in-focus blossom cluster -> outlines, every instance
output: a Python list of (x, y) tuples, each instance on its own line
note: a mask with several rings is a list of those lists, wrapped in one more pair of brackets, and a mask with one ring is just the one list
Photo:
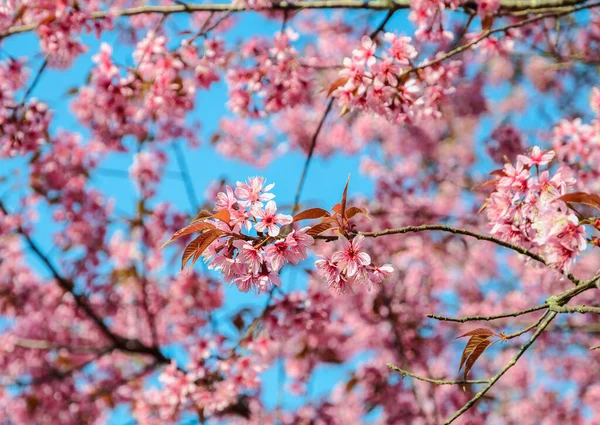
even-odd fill
[(440, 102), (449, 94), (453, 92), (452, 82), (460, 70), (460, 62), (454, 61), (445, 64), (441, 62), (425, 68), (419, 73), (413, 72), (413, 61), (418, 54), (409, 37), (405, 37), (390, 33), (385, 33), (384, 38), (387, 43), (379, 54), (376, 42), (368, 36), (364, 36), (359, 47), (352, 52), (352, 57), (346, 57), (343, 61), (344, 68), (340, 72), (339, 87), (332, 93), (344, 111), (355, 109), (370, 111), (400, 123), (413, 121), (417, 118), (440, 115)]
[(568, 167), (562, 167), (552, 174), (547, 168), (540, 172), (541, 167), (547, 166), (555, 156), (555, 151), (543, 151), (538, 147), (534, 147), (528, 155), (518, 155), (516, 165), (505, 164), (503, 170), (499, 171), (500, 177), (495, 183), (495, 190), (488, 198), (485, 203), (488, 218), (492, 226), (491, 233), (497, 237), (524, 247), (540, 255), (552, 266), (567, 273), (573, 261), (587, 246), (586, 231), (577, 216), (561, 198), (575, 187), (576, 181)]
[[(214, 215), (209, 215), (207, 220), (188, 226), (189, 230), (202, 229), (206, 231), (198, 237), (211, 242), (207, 247), (193, 241), (185, 250), (190, 249), (197, 259), (202, 254), (210, 269), (219, 270), (226, 281), (236, 285), (240, 291), (247, 292), (253, 289), (260, 292), (268, 290), (273, 285), (281, 286), (279, 272), (286, 263), (297, 264), (307, 257), (307, 249), (313, 242), (313, 238), (306, 234), (307, 228), (290, 230), (286, 235), (280, 234), (281, 227), (292, 223), (292, 217), (278, 212), (274, 199), (275, 195), (269, 192), (275, 184), (266, 185), (263, 177), (253, 177), (244, 182), (238, 182), (235, 189), (226, 186), (224, 192), (217, 193), (215, 207), (218, 212)], [(249, 235), (253, 228), (258, 236)]]
[(326, 281), (329, 287), (337, 290), (343, 293), (350, 291), (357, 285), (367, 285), (370, 289), (373, 284), (379, 284), (394, 271), (392, 264), (386, 264), (377, 267), (372, 264), (370, 255), (362, 250), (365, 237), (359, 234), (350, 240), (344, 237), (340, 237), (342, 244), (342, 249), (322, 259), (316, 261), (315, 264), (319, 273)]

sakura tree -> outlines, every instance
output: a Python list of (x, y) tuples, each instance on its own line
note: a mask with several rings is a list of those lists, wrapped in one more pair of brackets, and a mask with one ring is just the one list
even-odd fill
[[(418, 424), (600, 424), (600, 340), (598, 291), (600, 278), (600, 2), (573, 0), (236, 0), (232, 3), (45, 0), (5, 0), (0, 6), (0, 416), (2, 424)], [(315, 161), (360, 157), (360, 168), (348, 165), (315, 168)], [(277, 164), (286, 164), (275, 182), (265, 177)], [(216, 155), (228, 165), (218, 170), (207, 165)], [(199, 172), (215, 174), (202, 186), (194, 177)], [(358, 181), (368, 181), (372, 190), (355, 190)], [(124, 187), (134, 187), (133, 195), (118, 199)], [(320, 187), (304, 184), (317, 172)], [(244, 178), (231, 178), (241, 169), (249, 171)], [(342, 182), (331, 193), (329, 181)]]

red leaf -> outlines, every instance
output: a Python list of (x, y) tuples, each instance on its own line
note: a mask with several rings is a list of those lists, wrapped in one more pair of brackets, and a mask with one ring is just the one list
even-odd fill
[(213, 217), (213, 214), (206, 210), (202, 210), (191, 222), (192, 225), (193, 223)]
[(478, 328), (457, 337), (456, 338), (456, 339), (468, 336), (476, 336), (474, 335), (481, 336), (485, 336), (489, 337), (492, 336), (496, 336), (496, 333), (486, 328)]
[(337, 203), (339, 204), (334, 205), (332, 208), (333, 211), (338, 214), (341, 214), (341, 203)]
[(556, 199), (568, 203), (578, 203), (590, 206), (596, 209), (600, 210), (600, 196), (595, 194), (589, 194), (585, 192), (576, 192), (572, 193), (566, 194)]
[(489, 171), (489, 175), (495, 175), (501, 177), (505, 177), (506, 175), (504, 169), (497, 169), (490, 172)]
[(13, 25), (17, 23), (24, 15), (27, 10), (27, 6), (24, 6), (20, 7), (16, 14), (13, 17), (12, 23)]
[(341, 204), (341, 209), (340, 214), (343, 218), (345, 215), (347, 199), (347, 195), (350, 178), (350, 175), (349, 175), (343, 192)]
[(188, 261), (193, 257), (197, 260), (199, 257), (209, 245), (225, 232), (218, 229), (213, 229), (202, 234), (195, 239), (185, 248), (184, 253), (182, 257), (182, 264), (181, 269), (184, 269)]
[(460, 371), (468, 357), (481, 342), (489, 338), (489, 336), (485, 336), (475, 335), (470, 338), (462, 354), (460, 363), (459, 370)]
[(333, 226), (333, 222), (323, 222), (311, 227), (307, 232), (308, 235), (312, 236), (316, 236), (332, 228)]
[(495, 341), (491, 341), (487, 339), (480, 342), (473, 351), (471, 355), (467, 360), (465, 365), (464, 376), (465, 381), (471, 369), (477, 360), (488, 347), (492, 345)]
[(37, 26), (45, 25), (49, 24), (56, 20), (56, 15), (52, 14), (45, 17), (45, 18), (38, 22)]
[(487, 14), (482, 20), (481, 22), (482, 28), (485, 31), (490, 30), (493, 24), (494, 19), (494, 15), (490, 14)]
[(356, 215), (358, 214), (362, 214), (368, 216), (367, 210), (364, 208), (355, 207), (351, 207), (347, 209), (345, 214), (346, 218), (346, 219), (350, 219)]
[(328, 90), (327, 95), (327, 97), (331, 96), (332, 93), (338, 88), (344, 85), (345, 85), (349, 78), (345, 77), (341, 77), (332, 83)]
[(330, 216), (329, 212), (323, 209), (319, 208), (312, 208), (301, 212), (294, 216), (294, 222), (302, 220), (312, 219), (316, 219), (324, 217), (328, 217)]
[(209, 223), (201, 222), (196, 222), (185, 227), (181, 229), (174, 233), (172, 237), (164, 243), (161, 247), (162, 248), (176, 239), (189, 234), (193, 233), (200, 232), (210, 229), (214, 229), (214, 225)]
[(225, 209), (218, 211), (214, 216), (213, 214), (212, 218), (217, 219), (227, 224), (229, 224), (231, 217), (231, 215), (229, 211)]

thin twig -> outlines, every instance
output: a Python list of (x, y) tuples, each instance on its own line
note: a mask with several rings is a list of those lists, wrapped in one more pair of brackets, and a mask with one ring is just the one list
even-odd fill
[(21, 102), (21, 106), (23, 106), (28, 98), (31, 94), (37, 85), (40, 80), (43, 73), (47, 67), (48, 63), (48, 57), (45, 57), (43, 62), (36, 74), (30, 85), (27, 89), (25, 93)]
[(184, 183), (185, 188), (188, 199), (194, 213), (198, 210), (200, 204), (197, 198), (193, 182), (190, 175), (189, 170), (182, 151), (178, 143), (174, 142), (172, 145), (178, 165), (181, 177)]
[(397, 79), (401, 80), (410, 74), (444, 61), (476, 45), (485, 39), (494, 34), (525, 26), (543, 19), (551, 17), (558, 17), (570, 14), (575, 12), (600, 6), (599, 2), (575, 6), (565, 6), (557, 10), (551, 9), (546, 13), (541, 13), (531, 18), (501, 27), (495, 29), (491, 29), (483, 31), (480, 36), (469, 42), (431, 60), (426, 62), (421, 65), (408, 69), (401, 74)]
[(549, 311), (546, 311), (537, 321), (530, 326), (514, 333), (510, 334), (504, 334), (503, 336), (503, 340), (507, 340), (515, 338), (528, 332), (540, 325), (540, 324), (547, 315)]
[(516, 317), (533, 312), (548, 308), (548, 304), (543, 304), (535, 307), (530, 308), (515, 312), (507, 313), (503, 313), (495, 315), (481, 316), (467, 316), (456, 318), (428, 314), (427, 317), (438, 320), (443, 321), (457, 322), (462, 323), (470, 321), (489, 321), (503, 318), (512, 317)]
[(408, 376), (418, 380), (435, 384), (440, 385), (456, 385), (479, 384), (485, 384), (489, 383), (489, 380), (450, 380), (436, 379), (420, 376), (403, 369), (391, 364), (387, 364), (388, 368), (395, 371), (399, 373), (404, 377)]
[(292, 210), (292, 216), (298, 211), (301, 193), (306, 179), (308, 169), (313, 156), (316, 145), (316, 142), (323, 125), (328, 115), (331, 110), (333, 105), (334, 99), (330, 99), (314, 134), (312, 138), (311, 143), (303, 168), (294, 199), (294, 202)]
[[(324, 123), (333, 106), (334, 100), (332, 97), (328, 102), (328, 103), (324, 112), (313, 135), (309, 149), (297, 188), (292, 209), (292, 216), (298, 211), (300, 203), (300, 198), (307, 175), (308, 169), (314, 154), (318, 137), (322, 129)], [(394, 14), (395, 10), (388, 10), (388, 12), (382, 21), (370, 34), (370, 38), (375, 38), (379, 32), (383, 31), (385, 26)]]

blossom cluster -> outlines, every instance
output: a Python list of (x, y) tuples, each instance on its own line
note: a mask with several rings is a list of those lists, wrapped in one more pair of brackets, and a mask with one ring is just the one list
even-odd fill
[[(454, 33), (444, 27), (444, 11), (448, 10), (455, 10), (465, 2), (464, 0), (415, 0), (410, 2), (411, 11), (409, 18), (417, 27), (415, 34), (415, 38), (421, 41), (430, 42), (446, 42), (454, 39)], [(474, 0), (477, 7), (477, 13), (482, 21), (488, 16), (493, 15), (498, 11), (500, 4), (500, 0)]]
[[(519, 155), (515, 166), (509, 163), (500, 171), (501, 177), (497, 180), (494, 192), (490, 194), (485, 204), (488, 218), (492, 226), (491, 233), (495, 236), (524, 247), (540, 255), (552, 266), (564, 272), (568, 272), (572, 262), (587, 246), (585, 227), (579, 223), (578, 217), (560, 198), (575, 186), (576, 181), (568, 167), (560, 167), (552, 176), (547, 168), (540, 172), (540, 167), (547, 166), (555, 156), (555, 151), (543, 151), (536, 145), (528, 155)], [(530, 171), (535, 166), (537, 173)]]
[(343, 68), (340, 72), (340, 85), (333, 93), (343, 110), (359, 109), (373, 112), (400, 123), (413, 121), (420, 117), (439, 116), (440, 102), (455, 89), (450, 84), (459, 71), (460, 63), (456, 61), (446, 64), (439, 63), (426, 68), (417, 76), (414, 71), (412, 62), (418, 54), (409, 37), (404, 37), (391, 33), (384, 33), (384, 39), (388, 44), (381, 54), (377, 55), (377, 44), (371, 37), (364, 36), (359, 47), (352, 51), (352, 56), (343, 59)]
[(183, 40), (178, 48), (173, 51), (169, 50), (167, 37), (151, 32), (137, 44), (133, 56), (136, 67), (125, 71), (115, 63), (111, 46), (106, 43), (102, 44), (98, 53), (92, 57), (96, 65), (91, 72), (88, 85), (80, 88), (72, 105), (73, 111), (80, 121), (91, 129), (95, 142), (100, 148), (122, 150), (122, 139), (129, 135), (143, 141), (156, 126), (153, 136), (155, 140), (169, 140), (182, 137), (194, 145), (198, 144), (196, 129), (185, 123), (186, 114), (195, 107), (196, 90), (207, 89), (219, 79), (217, 71), (225, 64), (226, 54), (221, 41), (207, 39), (199, 46), (189, 40)]
[(553, 147), (560, 161), (566, 164), (576, 172), (580, 188), (596, 191), (600, 191), (600, 89), (594, 88), (590, 97), (590, 106), (597, 116), (589, 123), (584, 123), (580, 117), (572, 120), (563, 120), (553, 129)]
[(491, 158), (498, 163), (504, 163), (506, 158), (511, 161), (514, 161), (520, 153), (524, 151), (523, 137), (519, 130), (512, 125), (508, 124), (502, 124), (494, 129), (491, 135), (491, 139), (486, 149)]
[(47, 105), (33, 98), (20, 100), (17, 96), (18, 91), (23, 89), (29, 73), (26, 69), (24, 59), (10, 59), (0, 63), (0, 157), (10, 157), (38, 150), (40, 146), (48, 140), (48, 130), (52, 114)]
[(350, 240), (342, 236), (340, 238), (342, 245), (342, 249), (330, 255), (316, 261), (315, 264), (319, 273), (326, 281), (329, 287), (343, 293), (350, 292), (355, 285), (367, 285), (370, 289), (373, 284), (379, 284), (394, 271), (392, 264), (385, 264), (381, 266), (373, 266), (370, 255), (362, 250), (365, 237), (359, 234)]
[[(276, 33), (272, 43), (264, 39), (254, 38), (249, 41), (243, 46), (241, 51), (242, 63), (230, 68), (227, 73), (227, 79), (230, 99), (227, 104), (233, 112), (242, 116), (256, 118), (307, 102), (309, 98), (311, 83), (310, 78), (310, 70), (300, 64), (298, 51), (290, 44), (298, 38), (298, 34), (289, 28), (285, 31)], [(256, 98), (261, 98), (262, 102), (258, 103)]]
[[(248, 178), (246, 183), (237, 182), (235, 190), (226, 185), (225, 191), (217, 194), (215, 205), (217, 212), (226, 211), (228, 219), (212, 219), (208, 221), (225, 233), (210, 245), (203, 255), (210, 269), (219, 270), (223, 275), (226, 281), (236, 285), (240, 291), (247, 292), (252, 289), (259, 291), (266, 291), (273, 285), (281, 286), (279, 272), (285, 263), (297, 264), (307, 257), (307, 247), (313, 243), (313, 238), (306, 234), (307, 228), (292, 230), (284, 236), (280, 234), (282, 226), (292, 223), (292, 217), (278, 212), (274, 199), (275, 195), (269, 192), (275, 184), (266, 185), (263, 177)], [(253, 228), (260, 237), (255, 237), (248, 234)]]

